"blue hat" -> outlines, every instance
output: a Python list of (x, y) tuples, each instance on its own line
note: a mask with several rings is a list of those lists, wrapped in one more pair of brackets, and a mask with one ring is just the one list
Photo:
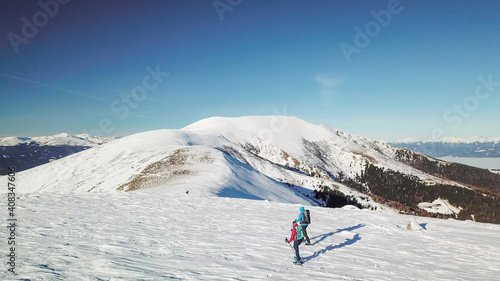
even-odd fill
[(300, 211), (303, 212), (305, 211), (304, 207), (300, 207)]

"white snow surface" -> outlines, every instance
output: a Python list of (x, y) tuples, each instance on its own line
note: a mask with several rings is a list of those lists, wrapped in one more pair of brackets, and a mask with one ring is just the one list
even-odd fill
[(77, 146), (86, 146), (90, 147), (102, 144), (108, 142), (112, 140), (117, 139), (117, 137), (111, 137), (91, 136), (87, 134), (82, 134), (72, 135), (65, 133), (55, 135), (51, 136), (29, 137), (16, 137), (14, 136), (10, 137), (0, 138), (0, 146), (15, 146), (21, 144), (35, 143), (40, 146), (60, 146), (64, 145)]
[(457, 214), (463, 209), (460, 207), (456, 207), (452, 205), (445, 199), (444, 199), (439, 198), (430, 203), (428, 202), (423, 202), (418, 204), (418, 207), (427, 211), (431, 213), (450, 214)]
[[(113, 192), (103, 196), (99, 193), (38, 193), (19, 196), (17, 200), (16, 276), (3, 269), (0, 273), (0, 280), (263, 280), (414, 280), (478, 280), (487, 281), (500, 280), (500, 244), (499, 239), (500, 225), (418, 217), (422, 231), (407, 231), (407, 225), (412, 217), (408, 216), (363, 210), (322, 208), (310, 206), (312, 221), (308, 231), (312, 246), (300, 245), (300, 253), (305, 263), (301, 266), (292, 265), (294, 252), (283, 240), (290, 237), (291, 221), (297, 218), (300, 205), (254, 200), (198, 196), (183, 193), (167, 195), (146, 190), (126, 193)], [(8, 243), (0, 243), (1, 253), (8, 253)], [(0, 207), (7, 210), (6, 200), (1, 200)], [(3, 264), (7, 267), (5, 254)], [(4, 226), (2, 231), (5, 235), (7, 231)]]

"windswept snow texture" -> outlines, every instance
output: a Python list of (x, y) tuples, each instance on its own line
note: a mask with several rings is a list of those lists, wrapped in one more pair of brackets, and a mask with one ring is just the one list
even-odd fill
[[(305, 262), (303, 266), (292, 265), (293, 251), (283, 240), (290, 235), (291, 221), (297, 217), (301, 205), (218, 197), (199, 197), (184, 193), (173, 196), (144, 190), (130, 193), (88, 193), (70, 194), (48, 193), (29, 194), (18, 197), (16, 211), (19, 224), (16, 241), (16, 275), (12, 276), (5, 269), (0, 272), (0, 280), (240, 280), (414, 280), (500, 280), (499, 225), (461, 221), (426, 218), (417, 218), (421, 231), (408, 231), (407, 226), (412, 217), (350, 208), (332, 208), (310, 207), (313, 223), (308, 229), (312, 246), (300, 245), (300, 252)], [(1, 243), (1, 253), (8, 253), (7, 243)], [(7, 209), (6, 200), (1, 200), (1, 209)], [(5, 254), (2, 262), (6, 268)]]

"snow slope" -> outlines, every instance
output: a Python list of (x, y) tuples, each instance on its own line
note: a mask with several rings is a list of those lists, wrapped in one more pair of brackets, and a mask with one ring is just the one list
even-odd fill
[(424, 209), (429, 212), (433, 213), (450, 214), (458, 214), (461, 210), (461, 209), (453, 207), (447, 200), (444, 200), (440, 198), (438, 198), (431, 203), (425, 202), (420, 203), (419, 206), (420, 208)]
[[(353, 178), (363, 171), (367, 163), (413, 176), (430, 185), (439, 183), (462, 185), (427, 174), (394, 159), (397, 148), (386, 144), (351, 135), (327, 126), (317, 126), (295, 117), (285, 116), (249, 116), (234, 118), (216, 117), (205, 119), (179, 130), (160, 130), (141, 133), (119, 139), (20, 173), (19, 180), (22, 185), (21, 193), (42, 192), (108, 192), (116, 190), (131, 191), (149, 188), (159, 191), (176, 193), (189, 191), (207, 196), (214, 195), (307, 204), (324, 204), (324, 202), (310, 200), (315, 190), (325, 186), (354, 198), (363, 206), (379, 210), (391, 210), (376, 202), (370, 197), (339, 183), (336, 178), (346, 175)], [(6, 181), (5, 177), (0, 177), (0, 185)]]
[(189, 191), (194, 194), (213, 195), (258, 199), (275, 200), (285, 202), (298, 202), (310, 205), (310, 201), (302, 198), (284, 186), (226, 155), (213, 147), (205, 146), (225, 142), (220, 136), (201, 135), (175, 130), (161, 130), (147, 132), (116, 140), (112, 143), (95, 147), (29, 170), (19, 173), (19, 184), (24, 187), (18, 191), (23, 193), (38, 192), (107, 192), (117, 190), (129, 191), (146, 188), (154, 188), (158, 191), (175, 193)]
[[(364, 210), (311, 207), (312, 223), (309, 229), (312, 246), (300, 245), (300, 251), (305, 262), (303, 267), (292, 265), (293, 251), (283, 240), (290, 235), (291, 221), (297, 217), (300, 205), (253, 200), (198, 196), (183, 193), (175, 195), (158, 193), (145, 190), (127, 193), (113, 192), (103, 196), (99, 193), (80, 193), (76, 194), (44, 193), (22, 195), (18, 198), (16, 214), (18, 220), (16, 252), (17, 256), (16, 277), (3, 270), (0, 273), (0, 280), (256, 280), (415, 280), (478, 280), (487, 281), (500, 280), (500, 257), (498, 236), (500, 225), (428, 218), (415, 218), (424, 229), (420, 231), (405, 230), (412, 217)], [(7, 253), (7, 243), (0, 243), (0, 252)], [(0, 208), (7, 209), (6, 200), (1, 200)]]

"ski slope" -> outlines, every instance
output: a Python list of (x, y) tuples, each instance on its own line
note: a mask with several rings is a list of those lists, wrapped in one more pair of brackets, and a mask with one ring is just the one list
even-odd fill
[[(18, 220), (16, 252), (17, 256), (17, 275), (13, 276), (4, 270), (0, 274), (0, 280), (281, 280), (392, 280), (499, 280), (500, 272), (500, 225), (416, 217), (424, 231), (410, 231), (405, 228), (412, 217), (408, 216), (350, 208), (338, 209), (311, 207), (312, 224), (309, 230), (312, 246), (300, 245), (301, 254), (305, 262), (303, 266), (292, 265), (293, 251), (283, 240), (290, 235), (291, 221), (297, 217), (300, 205), (266, 201), (204, 196), (182, 193), (165, 193), (144, 190), (135, 192), (85, 193), (31, 193), (18, 196), (16, 214)], [(0, 243), (2, 254), (7, 252), (7, 243)], [(5, 200), (1, 200), (1, 209), (7, 209)]]

